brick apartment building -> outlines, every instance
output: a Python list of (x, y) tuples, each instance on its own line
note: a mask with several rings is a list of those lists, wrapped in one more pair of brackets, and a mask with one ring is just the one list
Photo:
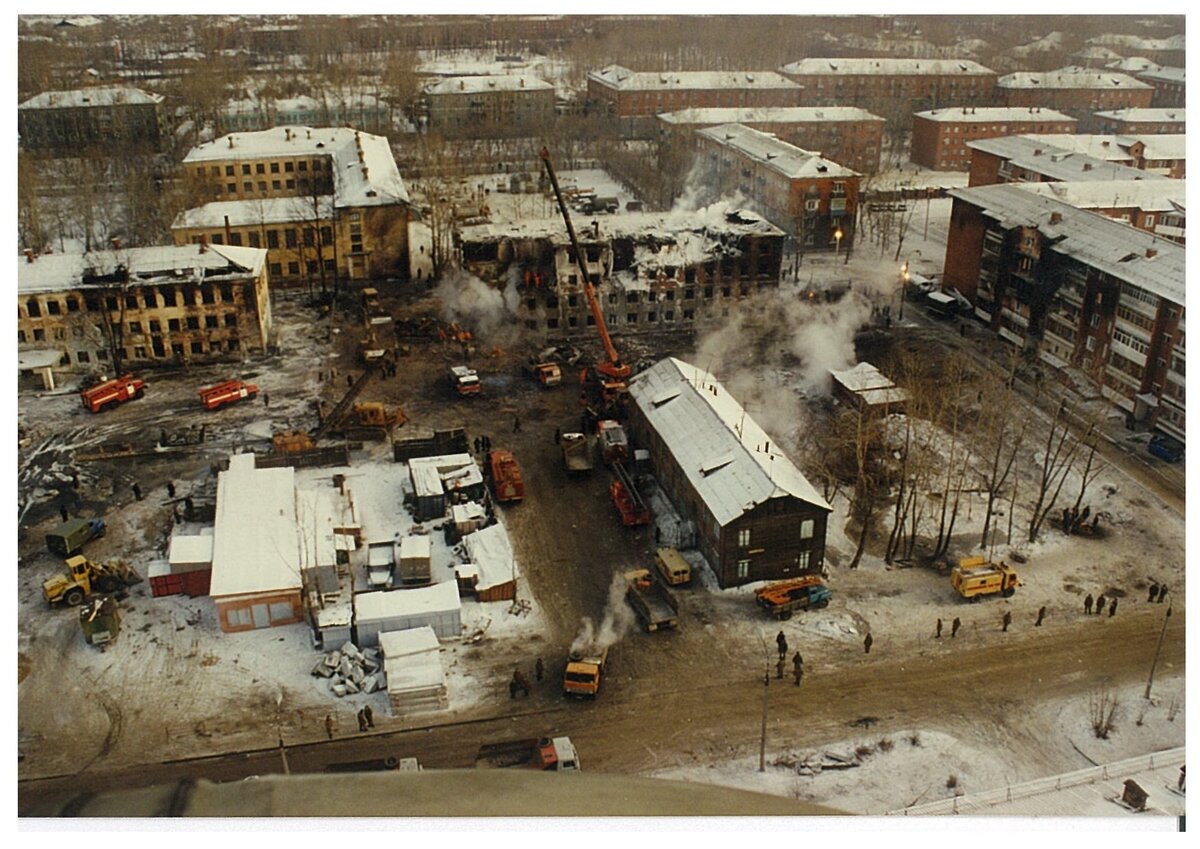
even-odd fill
[[(1026, 136), (1010, 136), (1002, 138), (984, 139), (967, 143), (972, 152), (968, 183), (970, 187), (1012, 182), (1094, 181), (1163, 179), (1162, 175), (1149, 171), (1145, 171), (1119, 161), (1112, 162), (1063, 148)], [(1121, 159), (1137, 161), (1128, 152), (1118, 149)]]
[(1150, 69), (1136, 74), (1137, 79), (1152, 86), (1154, 90), (1150, 106), (1162, 108), (1183, 108), (1186, 104), (1186, 94), (1185, 67), (1161, 67), (1157, 69)]
[(43, 92), (18, 105), (18, 140), (24, 149), (64, 152), (77, 152), (81, 148), (98, 145), (113, 146), (115, 154), (122, 148), (159, 149), (163, 138), (162, 96), (127, 87), (100, 87), (76, 90)]
[(1089, 210), (1181, 244), (1185, 243), (1186, 197), (1186, 180), (1137, 180), (1133, 181), (1040, 182), (1010, 184), (1039, 195), (1055, 199), (1080, 209)]
[(534, 134), (555, 120), (555, 89), (550, 83), (533, 77), (511, 75), (448, 77), (430, 82), (422, 89), (428, 111), (429, 130), (450, 135), (485, 129), (495, 131), (511, 130), (525, 135)]
[(788, 107), (784, 108), (726, 108), (690, 109), (659, 115), (658, 119), (665, 132), (692, 135), (696, 129), (735, 123), (774, 135), (781, 140), (806, 150), (818, 152), (823, 156), (860, 172), (872, 174), (879, 170), (885, 120), (859, 107)]
[(586, 96), (589, 107), (599, 107), (621, 120), (621, 129), (625, 134), (651, 136), (658, 130), (653, 115), (693, 108), (720, 108), (791, 107), (804, 105), (804, 88), (774, 71), (695, 71), (635, 72), (618, 64), (588, 74)]
[(1060, 150), (1086, 155), (1108, 162), (1118, 162), (1140, 170), (1178, 179), (1184, 178), (1186, 174), (1186, 139), (1183, 134), (1163, 135), (1152, 135), (1142, 138), (1124, 135), (1078, 134), (1028, 134), (1026, 138), (1052, 146)]
[(1086, 122), (1091, 114), (1097, 111), (1125, 108), (1141, 108), (1150, 106), (1154, 91), (1153, 87), (1126, 74), (1075, 68), (1065, 68), (1047, 72), (1019, 72), (1000, 77), (996, 82), (995, 103), (999, 105), (1014, 107), (1038, 107), (1057, 110)]
[(1037, 352), (1053, 369), (1077, 368), (1097, 383), (1102, 393), (1135, 422), (1185, 440), (1184, 248), (1151, 234), (1019, 186), (1006, 185), (952, 190), (953, 204), (943, 280), (971, 298), (978, 316), (1007, 341)]
[(1163, 38), (1146, 38), (1134, 35), (1109, 33), (1089, 39), (1086, 43), (1113, 48), (1122, 55), (1143, 57), (1160, 65), (1185, 66), (1186, 40), (1182, 33)]
[(162, 246), (130, 249), (115, 248), (83, 254), (25, 255), (17, 260), (18, 346), (20, 352), (49, 351), (60, 352), (59, 367), (70, 370), (112, 367), (115, 346), (128, 366), (242, 360), (247, 353), (264, 352), (271, 329), (266, 251), (244, 247)]
[(980, 139), (1032, 133), (1073, 133), (1077, 123), (1075, 119), (1055, 111), (1036, 108), (990, 107), (961, 107), (914, 113), (910, 157), (912, 162), (934, 170), (965, 171), (969, 169), (972, 152), (967, 143)]
[[(577, 228), (577, 236), (609, 330), (615, 335), (712, 327), (726, 321), (739, 300), (778, 287), (785, 233), (765, 220), (745, 211), (722, 211), (713, 207), (704, 214), (631, 213), (604, 217)], [(595, 334), (594, 322), (561, 218), (503, 225), (486, 224), (461, 227), (456, 237), (462, 268), (501, 290), (515, 282), (519, 296), (518, 317), (526, 330), (549, 337)]]
[(276, 127), (266, 131), (231, 134), (193, 148), (184, 159), (183, 172), (197, 193), (213, 197), (212, 203), (181, 212), (171, 227), (176, 244), (207, 242), (268, 248), (272, 284), (331, 286), (335, 277), (358, 280), (409, 277), (408, 237), (409, 197), (386, 138), (347, 128), (296, 127)]
[(1111, 110), (1097, 112), (1092, 116), (1091, 125), (1092, 133), (1137, 136), (1168, 134), (1182, 134), (1186, 132), (1185, 110), (1182, 106), (1175, 108), (1147, 108)]
[(806, 250), (852, 250), (858, 204), (860, 175), (851, 169), (780, 140), (769, 134), (737, 124), (730, 124), (696, 131), (700, 141), (698, 162), (713, 183), (723, 190), (736, 190), (751, 201), (766, 217), (784, 230)]
[(872, 57), (868, 58), (807, 58), (782, 66), (780, 73), (805, 87), (806, 103), (816, 106), (860, 106), (880, 111), (878, 107), (893, 103), (897, 115), (908, 115), (918, 110), (962, 106), (992, 105), (997, 73), (973, 61), (964, 59), (945, 59)]

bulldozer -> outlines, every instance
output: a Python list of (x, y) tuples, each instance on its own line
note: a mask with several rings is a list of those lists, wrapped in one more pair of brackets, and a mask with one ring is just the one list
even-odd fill
[(340, 422), (331, 427), (330, 433), (340, 433), (348, 439), (367, 440), (382, 440), (387, 438), (393, 428), (404, 425), (408, 420), (406, 415), (400, 407), (392, 406), (379, 402), (361, 402), (353, 405)]
[(316, 447), (312, 438), (306, 431), (296, 430), (275, 433), (272, 438), (272, 449), (275, 454), (292, 454), (312, 450)]
[(43, 595), (48, 603), (64, 602), (70, 606), (78, 606), (95, 592), (108, 593), (141, 582), (142, 578), (131, 566), (120, 560), (103, 563), (90, 560), (82, 556), (76, 556), (66, 560), (67, 572), (56, 575), (43, 583)]

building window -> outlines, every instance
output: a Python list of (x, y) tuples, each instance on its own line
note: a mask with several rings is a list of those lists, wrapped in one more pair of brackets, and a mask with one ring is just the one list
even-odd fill
[(796, 556), (795, 563), (799, 571), (805, 571), (809, 568), (811, 552), (807, 551), (802, 551)]
[(199, 329), (199, 318), (196, 316), (190, 316), (186, 318), (186, 325), (187, 329), (191, 330), (195, 330)]
[(267, 231), (267, 245), (269, 249), (279, 248), (279, 236), (277, 230), (272, 229)]
[(218, 317), (215, 315), (205, 315), (205, 328), (216, 328), (219, 326)]
[(749, 576), (750, 559), (741, 559), (737, 561), (736, 568), (736, 577), (739, 579), (743, 579)]
[(174, 307), (177, 305), (177, 297), (175, 289), (163, 289), (162, 292), (164, 304), (165, 306)]
[(278, 162), (271, 162), (270, 165), (270, 172), (273, 174), (277, 174), (280, 170)]
[(274, 277), (278, 277), (282, 275), (282, 263), (269, 263), (269, 272), (270, 276)]
[(243, 184), (243, 191), (248, 194), (253, 191), (253, 183), (249, 181), (245, 181)]
[(241, 172), (243, 175), (247, 175), (251, 174), (251, 166), (248, 164), (242, 164), (241, 168)]
[(291, 174), (294, 170), (294, 166), (293, 162), (289, 161), (284, 163), (284, 171)]
[(226, 327), (237, 327), (238, 323), (238, 317), (236, 313), (227, 313), (224, 317), (224, 322)]
[(260, 248), (260, 235), (258, 231), (250, 231), (248, 234), (248, 238), (249, 246), (253, 248)]
[(25, 343), (27, 338), (25, 331), (18, 329), (18, 339), (19, 343)]
[(288, 262), (288, 274), (291, 276), (299, 276), (299, 262)]
[(273, 180), (271, 183), (272, 190), (277, 191), (281, 190), (281, 180)]
[(130, 321), (129, 324), (129, 330), (131, 334), (141, 334), (142, 331), (140, 322), (136, 321)]
[(90, 363), (90, 356), (89, 352), (85, 351), (76, 351), (76, 359), (78, 363), (85, 364)]
[(168, 320), (168, 330), (172, 332), (178, 332), (181, 328), (181, 324), (180, 319), (176, 318), (172, 318)]
[(203, 344), (198, 341), (193, 341), (190, 345), (191, 353), (195, 354), (199, 354), (203, 353)]
[(800, 538), (805, 540), (810, 539), (813, 537), (815, 529), (815, 522), (812, 518), (801, 521)]
[(46, 302), (47, 312), (48, 315), (59, 315), (61, 310), (59, 302), (55, 300), (49, 300)]
[(40, 328), (35, 328), (33, 331), (34, 342), (40, 342), (45, 341), (45, 333), (44, 329)]
[(235, 169), (233, 165), (226, 165), (224, 170), (225, 176), (235, 176)]
[(69, 296), (66, 300), (67, 313), (73, 313), (79, 311), (79, 303), (77, 298), (73, 296)]
[(159, 320), (149, 320), (149, 329), (150, 333), (155, 334), (161, 332), (161, 325)]
[(297, 235), (294, 229), (290, 228), (284, 231), (285, 235), (285, 243), (288, 248), (295, 248), (297, 245)]
[(256, 163), (255, 170), (256, 174), (265, 174), (265, 167), (264, 163)]
[(738, 530), (737, 543), (739, 547), (747, 547), (750, 545), (751, 533), (750, 529), (747, 528)]

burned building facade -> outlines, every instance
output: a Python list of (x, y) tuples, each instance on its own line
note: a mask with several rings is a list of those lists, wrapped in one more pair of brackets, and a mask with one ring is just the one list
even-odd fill
[[(629, 213), (580, 224), (577, 233), (585, 264), (609, 330), (615, 334), (694, 329), (726, 320), (735, 301), (778, 286), (785, 233), (767, 221), (749, 212), (712, 209), (697, 213)], [(518, 315), (525, 329), (551, 338), (591, 332), (595, 324), (570, 242), (559, 218), (505, 225), (475, 225), (460, 229), (457, 238), (461, 267), (497, 288), (515, 286), (520, 295)]]

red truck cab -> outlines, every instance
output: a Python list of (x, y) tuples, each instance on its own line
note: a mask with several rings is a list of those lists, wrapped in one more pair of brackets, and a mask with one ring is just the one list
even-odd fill
[(82, 391), (80, 395), (83, 406), (93, 413), (97, 413), (133, 399), (139, 399), (143, 397), (146, 384), (129, 373), (118, 378), (106, 381)]
[(248, 384), (240, 380), (230, 380), (198, 391), (199, 396), (206, 409), (215, 410), (228, 404), (234, 403), (243, 399), (256, 397), (259, 388), (254, 384)]
[(511, 452), (497, 449), (491, 452), (488, 457), (489, 469), (496, 500), (500, 502), (519, 501), (523, 499), (524, 493), (523, 481), (520, 469)]

